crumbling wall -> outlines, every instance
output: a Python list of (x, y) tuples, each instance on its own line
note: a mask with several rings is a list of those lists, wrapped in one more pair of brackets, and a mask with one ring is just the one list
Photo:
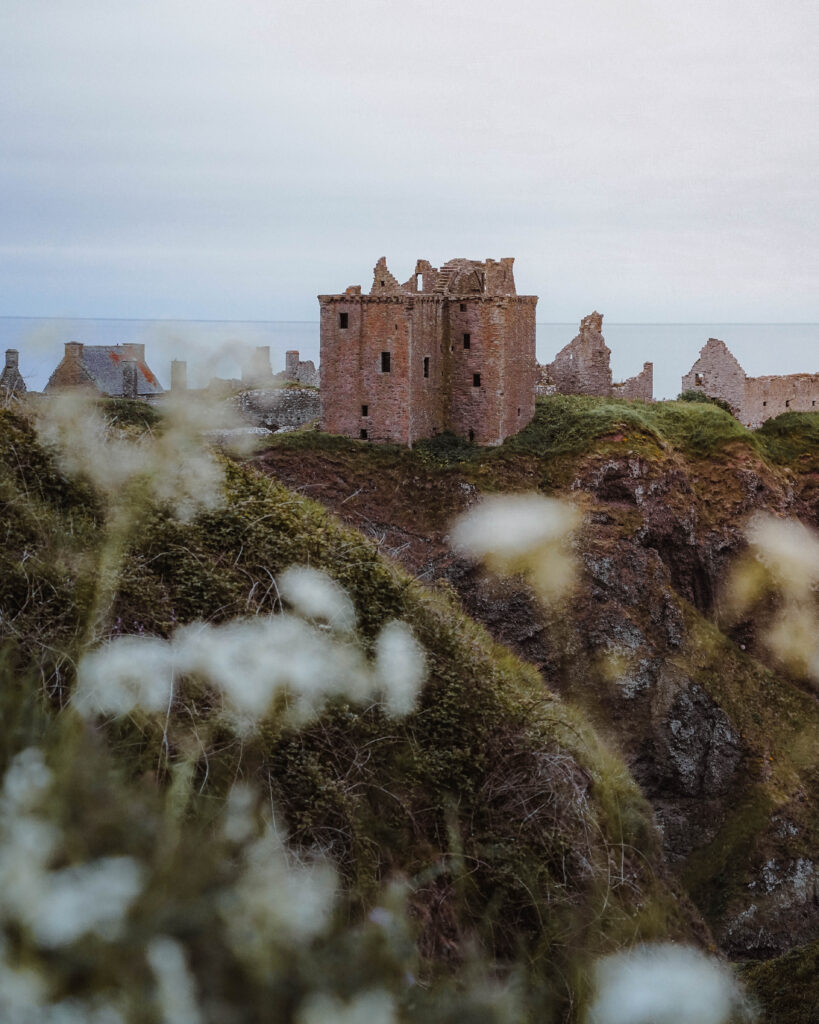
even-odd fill
[(297, 387), (282, 387), (278, 388), (253, 389), (244, 391), (237, 395), (233, 400), (242, 418), (252, 425), (274, 431), (287, 431), (306, 425), (318, 419), (320, 415), (320, 400), (318, 391), (311, 388)]
[(645, 362), (640, 373), (620, 383), (613, 383), (612, 388), (612, 397), (649, 402), (653, 401), (653, 363)]
[(290, 382), (318, 388), (320, 384), (320, 376), (312, 360), (300, 361), (298, 350), (288, 350), (285, 355), (285, 370), (275, 375), (276, 380), (284, 383)]
[(800, 412), (819, 412), (819, 374), (805, 374), (746, 378), (744, 399), (739, 418), (745, 425), (755, 429), (768, 419), (789, 411)]
[(553, 385), (558, 393), (609, 396), (612, 390), (612, 375), (610, 365), (610, 353), (602, 334), (602, 315), (596, 311), (581, 319), (579, 334), (557, 354), (553, 362), (545, 367), (545, 383)]
[(85, 387), (95, 387), (93, 379), (83, 365), (82, 360), (84, 346), (81, 342), (72, 341), (66, 343), (63, 358), (51, 375), (45, 389), (46, 394), (62, 388)]
[(745, 396), (746, 373), (722, 340), (709, 338), (691, 369), (682, 379), (682, 390), (699, 390), (711, 397), (720, 398), (726, 401), (740, 418)]

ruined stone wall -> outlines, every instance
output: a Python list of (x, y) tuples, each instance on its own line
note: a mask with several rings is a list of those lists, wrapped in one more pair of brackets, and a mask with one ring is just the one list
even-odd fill
[(700, 352), (699, 357), (690, 370), (682, 379), (682, 390), (699, 390), (712, 397), (721, 398), (729, 404), (736, 415), (740, 415), (744, 403), (746, 374), (722, 340), (710, 338)]
[(609, 396), (612, 392), (612, 375), (610, 365), (610, 353), (602, 334), (602, 315), (594, 312), (581, 320), (579, 334), (557, 354), (553, 362), (546, 367), (549, 383), (554, 384), (558, 393)]
[(7, 349), (5, 355), (5, 365), (0, 377), (0, 401), (12, 395), (20, 395), (26, 392), (26, 384), (19, 370), (19, 352), (15, 349)]
[(650, 402), (653, 401), (653, 363), (646, 361), (641, 372), (635, 376), (627, 379), (620, 383), (613, 383), (611, 392), (613, 397)]
[(253, 425), (274, 431), (283, 431), (295, 429), (318, 419), (320, 414), (320, 403), (319, 392), (311, 388), (289, 387), (254, 389), (241, 392), (233, 401), (242, 418)]
[(789, 411), (800, 412), (819, 412), (819, 374), (795, 374), (782, 376), (766, 376), (755, 378), (746, 378), (744, 399), (740, 412), (740, 419), (747, 426), (755, 429), (768, 419)]

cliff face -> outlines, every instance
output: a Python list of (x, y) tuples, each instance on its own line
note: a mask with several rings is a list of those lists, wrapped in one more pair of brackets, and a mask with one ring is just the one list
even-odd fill
[[(623, 403), (560, 398), (541, 401), (534, 427), (496, 453), (475, 453), (442, 444), (415, 451), (380, 451), (315, 435), (281, 442), (256, 458), (258, 467), (316, 499), (367, 534), (422, 581), (455, 588), (466, 610), (497, 638), (539, 668), (545, 684), (577, 701), (625, 758), (654, 809), (668, 861), (728, 955), (740, 959), (764, 959), (816, 938), (819, 931), (819, 771), (819, 711), (813, 691), (767, 664), (752, 622), (724, 626), (726, 576), (745, 546), (743, 525), (757, 509), (819, 525), (819, 417), (778, 423), (762, 435), (751, 435), (718, 409), (667, 404), (649, 415)], [(522, 582), (496, 582), (451, 553), (446, 534), (453, 515), (476, 501), (482, 492), (539, 488), (572, 496), (586, 513), (578, 547), (583, 572), (573, 602), (545, 615)]]

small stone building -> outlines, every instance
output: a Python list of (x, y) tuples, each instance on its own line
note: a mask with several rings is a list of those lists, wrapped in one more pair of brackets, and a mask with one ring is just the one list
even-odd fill
[(361, 286), (351, 286), (343, 294), (320, 295), (322, 430), (380, 442), (393, 441), (409, 445), (448, 430), (483, 445), (497, 445), (527, 424), (534, 414), (536, 296), (517, 296), (511, 258), (481, 261), (454, 259), (439, 269), (420, 259), (408, 281), (401, 284), (389, 270), (384, 257), (377, 262), (370, 294), (362, 294)]
[(540, 368), (540, 376), (537, 389), (540, 394), (580, 394), (643, 400), (649, 402), (653, 400), (653, 363), (644, 363), (641, 373), (621, 383), (613, 383), (610, 362), (611, 353), (602, 334), (602, 314), (595, 311), (582, 319), (580, 323), (579, 334), (557, 354), (553, 362)]
[(778, 376), (747, 377), (744, 370), (722, 340), (710, 338), (700, 352), (699, 357), (690, 370), (682, 379), (682, 390), (698, 390), (711, 397), (722, 399), (728, 403), (735, 415), (745, 426), (755, 429), (765, 421), (788, 411), (819, 411), (819, 373), (808, 373)]
[(7, 349), (5, 355), (5, 365), (0, 377), (0, 400), (12, 395), (19, 395), (26, 392), (26, 384), (19, 370), (19, 352), (15, 349)]
[(96, 390), (99, 394), (114, 397), (148, 398), (163, 393), (163, 388), (145, 361), (144, 344), (90, 345), (72, 341), (66, 343), (64, 357), (50, 377), (45, 389), (47, 395), (65, 388), (82, 387)]

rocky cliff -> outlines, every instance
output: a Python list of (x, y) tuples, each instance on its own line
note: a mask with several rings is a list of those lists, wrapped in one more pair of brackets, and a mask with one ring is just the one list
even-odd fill
[[(418, 578), (456, 591), (467, 612), (486, 625), (494, 636), (539, 669), (546, 686), (577, 701), (624, 756), (653, 807), (668, 862), (711, 927), (718, 946), (734, 959), (765, 959), (817, 938), (819, 931), (819, 799), (816, 754), (819, 744), (819, 708), (812, 688), (771, 661), (759, 643), (754, 622), (726, 623), (725, 581), (745, 546), (744, 526), (750, 513), (761, 509), (819, 526), (819, 417), (784, 417), (753, 435), (717, 408), (667, 403), (650, 408), (596, 399), (542, 398), (534, 424), (496, 452), (481, 452), (452, 439), (439, 439), (414, 451), (379, 449), (313, 434), (281, 441), (257, 457), (258, 467), (318, 500), (371, 537)], [(585, 513), (578, 549), (583, 573), (573, 601), (547, 615), (522, 582), (498, 583), (452, 553), (447, 539), (451, 518), (487, 492), (541, 489), (573, 498)]]

